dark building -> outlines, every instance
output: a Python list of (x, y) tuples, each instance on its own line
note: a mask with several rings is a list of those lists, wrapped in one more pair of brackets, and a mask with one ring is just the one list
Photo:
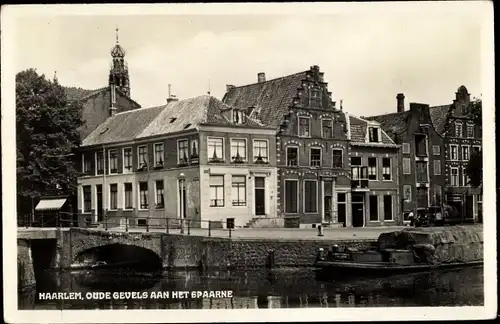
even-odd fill
[[(264, 125), (276, 128), (276, 145), (278, 172), (278, 184), (277, 193), (279, 213), (289, 220), (295, 220), (294, 227), (299, 223), (304, 226), (323, 223), (339, 226), (345, 224), (347, 217), (345, 208), (339, 211), (337, 192), (348, 193), (351, 187), (349, 158), (349, 149), (345, 114), (335, 106), (323, 75), (318, 66), (313, 66), (308, 70), (267, 81), (263, 72), (258, 74), (256, 83), (236, 87), (231, 85), (227, 85), (227, 91), (223, 99), (224, 103), (245, 111), (245, 115), (256, 120)], [(340, 205), (345, 206), (344, 200)]]
[(471, 188), (464, 172), (472, 150), (481, 150), (482, 145), (481, 136), (481, 126), (468, 115), (468, 109), (470, 105), (470, 96), (465, 87), (461, 86), (456, 93), (456, 97), (452, 104), (432, 107), (425, 104), (411, 103), (408, 111), (404, 111), (404, 94), (397, 94), (397, 112), (378, 116), (365, 117), (370, 120), (378, 121), (386, 132), (397, 144), (401, 145), (399, 175), (400, 179), (402, 211), (405, 217), (413, 210), (435, 205), (447, 204), (455, 207), (465, 221), (476, 219), (482, 214), (482, 196), (479, 189)]

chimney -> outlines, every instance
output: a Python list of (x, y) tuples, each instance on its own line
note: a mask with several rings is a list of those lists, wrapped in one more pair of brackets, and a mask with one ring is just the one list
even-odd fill
[(404, 107), (404, 99), (405, 97), (403, 93), (398, 93), (396, 99), (397, 97), (397, 112), (399, 113), (404, 112), (405, 108)]
[(229, 84), (227, 84), (226, 87), (226, 92), (228, 92), (233, 88), (236, 86)]
[(257, 74), (258, 78), (258, 83), (261, 83), (266, 81), (265, 73), (263, 72), (261, 72)]

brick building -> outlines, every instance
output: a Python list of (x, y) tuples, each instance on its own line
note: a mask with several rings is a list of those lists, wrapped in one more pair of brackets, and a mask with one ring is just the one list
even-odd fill
[[(398, 169), (399, 147), (384, 131), (378, 122), (366, 120), (346, 113), (348, 124), (348, 138), (350, 142), (350, 149), (348, 155), (350, 160), (351, 174), (351, 189), (338, 194), (339, 218), (349, 227), (392, 225), (400, 224), (402, 219), (399, 207), (399, 184)], [(339, 202), (344, 202), (343, 206)]]
[(345, 115), (335, 107), (323, 75), (318, 66), (313, 66), (308, 70), (266, 81), (264, 72), (257, 75), (257, 83), (235, 87), (229, 84), (222, 102), (245, 111), (247, 115), (276, 130), (276, 144), (278, 172), (278, 190), (277, 188), (279, 214), (289, 220), (294, 219), (296, 224), (300, 221), (301, 226), (310, 226), (323, 223), (342, 225), (344, 221), (342, 212), (337, 211), (337, 191), (349, 192), (351, 187), (348, 154), (349, 148)]
[(169, 98), (167, 104), (158, 107), (144, 108), (116, 113), (99, 126), (83, 141), (79, 158), (83, 175), (78, 179), (78, 211), (91, 216), (95, 222), (102, 222), (106, 214), (109, 222), (123, 222), (127, 216), (131, 225), (165, 225), (165, 218), (182, 218), (192, 220), (192, 226), (208, 227), (208, 220), (223, 226), (244, 226), (257, 217), (274, 217), (276, 213), (276, 158), (275, 131), (265, 127), (242, 112), (229, 106), (210, 96), (202, 96), (184, 100)]
[(461, 86), (456, 93), (456, 97), (452, 104), (432, 107), (428, 105), (416, 103), (410, 103), (410, 110), (404, 111), (404, 94), (397, 94), (397, 112), (378, 116), (366, 117), (366, 119), (378, 121), (386, 132), (396, 143), (401, 145), (399, 163), (401, 167), (399, 171), (402, 209), (405, 219), (411, 210), (445, 203), (455, 207), (465, 220), (477, 219), (482, 212), (482, 196), (479, 189), (473, 189), (468, 184), (464, 171), (469, 159), (471, 150), (481, 150), (481, 126), (471, 118), (467, 116), (467, 110), (470, 104), (470, 96), (465, 87)]

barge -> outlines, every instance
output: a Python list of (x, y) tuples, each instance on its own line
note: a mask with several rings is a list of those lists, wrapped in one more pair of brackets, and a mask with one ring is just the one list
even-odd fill
[(476, 229), (454, 227), (449, 229), (438, 230), (434, 229), (408, 229), (380, 234), (378, 241), (378, 246), (364, 250), (360, 250), (335, 244), (327, 249), (319, 248), (315, 265), (323, 275), (345, 276), (362, 274), (367, 275), (373, 275), (422, 272), (440, 269), (458, 268), (470, 266), (479, 266), (483, 264), (482, 245), (482, 235), (479, 235)]

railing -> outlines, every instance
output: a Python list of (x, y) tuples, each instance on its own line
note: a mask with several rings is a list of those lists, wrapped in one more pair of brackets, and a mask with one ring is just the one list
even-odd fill
[[(133, 231), (142, 230), (146, 232), (157, 232), (187, 234), (185, 235), (198, 234), (212, 236), (213, 232), (218, 232), (217, 236), (227, 236), (231, 238), (235, 229), (233, 224), (224, 228), (221, 221), (201, 220), (197, 220), (182, 218), (154, 217), (120, 216), (114, 216), (104, 215), (102, 221), (97, 222), (95, 215), (89, 214), (61, 212), (56, 215), (39, 215), (36, 219), (32, 219), (32, 215), (28, 214), (18, 218), (18, 227), (65, 228), (94, 228), (107, 231), (122, 231), (126, 232)], [(220, 233), (228, 233), (222, 235)]]

